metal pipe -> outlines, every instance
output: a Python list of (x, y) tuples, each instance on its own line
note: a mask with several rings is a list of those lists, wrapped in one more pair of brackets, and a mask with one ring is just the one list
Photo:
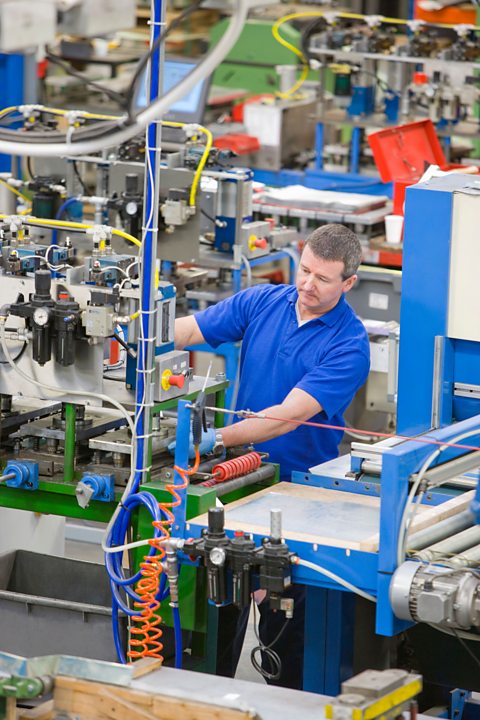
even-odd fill
[(273, 478), (275, 474), (275, 468), (272, 466), (262, 466), (257, 470), (242, 477), (225, 482), (215, 486), (214, 487), (217, 498), (234, 491), (265, 480)]
[(447, 518), (432, 526), (419, 531), (413, 534), (408, 538), (407, 545), (407, 551), (418, 551), (428, 547), (433, 544), (450, 537), (455, 534), (470, 527), (474, 524), (474, 518), (470, 511), (466, 510), (451, 517)]
[(65, 421), (64, 444), (64, 481), (70, 483), (74, 481), (75, 477), (75, 456), (76, 434), (76, 406), (72, 403), (65, 403)]
[(451, 565), (455, 567), (465, 567), (478, 564), (480, 561), (480, 545), (476, 545), (476, 546), (459, 555), (454, 556), (448, 560), (448, 565)]
[(414, 557), (424, 561), (431, 562), (451, 555), (460, 553), (475, 546), (480, 543), (480, 526), (475, 525), (440, 542), (434, 544), (415, 554)]
[(6, 482), (7, 481), (16, 477), (16, 474), (14, 473), (7, 473), (7, 474), (0, 476), (0, 483)]

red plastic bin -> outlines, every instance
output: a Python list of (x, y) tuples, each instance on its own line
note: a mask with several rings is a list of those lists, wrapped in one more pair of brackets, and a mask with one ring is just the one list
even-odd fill
[(394, 182), (393, 203), (393, 214), (403, 214), (403, 210), (406, 187), (416, 183), (421, 177), (428, 166), (433, 164), (437, 165), (443, 170), (460, 169), (465, 167), (458, 164), (447, 164), (445, 157), (433, 124), (429, 119), (419, 121), (386, 129), (368, 135), (368, 139), (382, 182)]

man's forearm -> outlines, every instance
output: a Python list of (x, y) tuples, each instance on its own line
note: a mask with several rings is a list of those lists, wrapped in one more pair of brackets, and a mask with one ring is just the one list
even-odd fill
[[(221, 429), (220, 430), (225, 447), (229, 447), (259, 442), (264, 442), (284, 434), (296, 428), (296, 425), (290, 422), (271, 420), (259, 418), (248, 418), (239, 422)], [(276, 405), (266, 409), (263, 412), (268, 415), (277, 416), (281, 416), (281, 406)]]

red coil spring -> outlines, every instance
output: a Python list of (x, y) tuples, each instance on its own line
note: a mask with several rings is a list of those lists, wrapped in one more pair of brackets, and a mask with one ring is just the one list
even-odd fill
[(260, 467), (262, 459), (259, 453), (252, 452), (219, 464), (213, 467), (212, 472), (213, 478), (200, 484), (209, 487), (216, 484), (248, 474), (254, 471)]

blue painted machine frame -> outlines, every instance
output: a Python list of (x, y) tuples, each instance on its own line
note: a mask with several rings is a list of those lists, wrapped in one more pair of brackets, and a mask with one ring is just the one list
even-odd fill
[[(412, 624), (398, 619), (393, 613), (389, 599), (389, 590), (391, 578), (397, 567), (397, 547), (402, 515), (407, 501), (410, 475), (418, 471), (432, 450), (431, 446), (411, 439), (389, 449), (383, 454), (380, 494), (379, 552), (367, 552), (327, 546), (299, 541), (289, 541), (289, 548), (300, 557), (323, 567), (377, 598), (376, 633), (388, 637), (398, 634)], [(352, 645), (353, 639), (345, 620), (352, 617), (351, 597), (340, 585), (323, 575), (303, 566), (293, 566), (292, 571), (293, 582), (307, 586), (304, 670), (304, 690), (330, 694), (338, 693), (342, 681), (351, 671)], [(480, 444), (480, 415), (453, 425), (430, 432), (421, 438), (450, 443), (457, 434), (478, 430), (478, 435), (469, 439), (469, 444)], [(188, 437), (190, 422), (190, 404), (180, 400), (177, 433), (177, 438)], [(175, 526), (185, 527), (190, 537), (199, 537), (204, 526), (193, 523), (185, 524), (185, 507), (179, 506), (175, 511)], [(325, 477), (294, 472), (292, 482), (322, 487), (328, 482)], [(466, 453), (463, 449), (450, 448), (438, 457), (442, 463)], [(176, 464), (187, 468), (186, 443), (183, 456), (177, 443)], [(345, 492), (355, 492), (360, 482), (334, 487)], [(261, 543), (262, 535), (253, 535), (256, 545)], [(378, 486), (370, 486), (371, 494), (378, 494)], [(363, 482), (362, 493), (366, 492)]]

